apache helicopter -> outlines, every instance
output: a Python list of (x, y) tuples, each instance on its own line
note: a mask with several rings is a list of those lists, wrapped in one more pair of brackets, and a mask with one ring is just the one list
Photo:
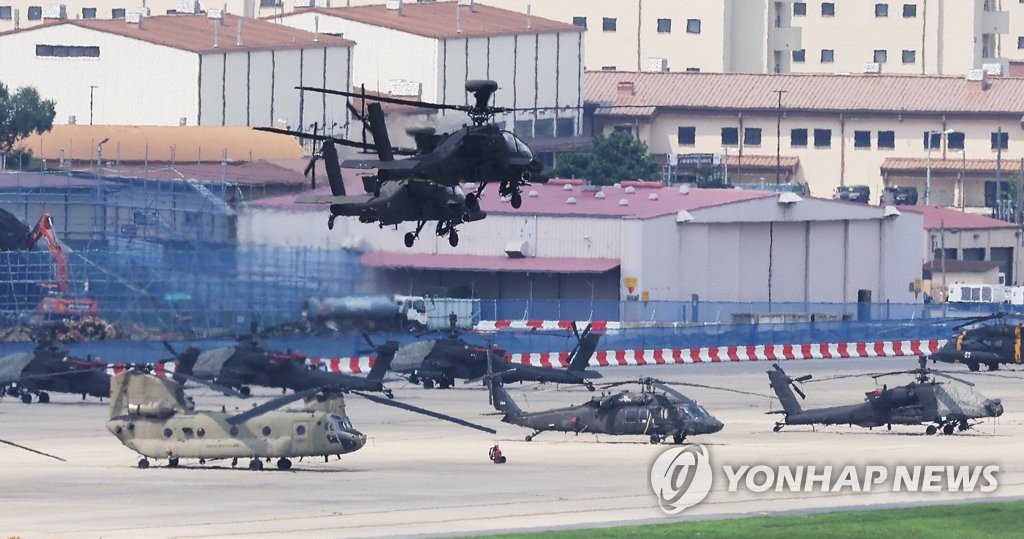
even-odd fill
[(459, 184), (449, 187), (430, 180), (413, 178), (390, 182), (375, 186), (372, 194), (348, 196), (343, 181), (337, 152), (330, 139), (322, 144), (321, 157), (324, 161), (332, 195), (301, 195), (295, 201), (300, 203), (329, 204), (331, 213), (328, 219), (328, 228), (332, 230), (337, 216), (357, 216), (361, 223), (378, 223), (380, 227), (395, 225), (409, 220), (418, 223), (415, 232), (407, 232), (404, 237), (406, 247), (412, 247), (426, 223), (432, 221), (437, 221), (435, 232), (438, 237), (447, 237), (450, 245), (454, 247), (459, 243), (457, 226), (463, 223), (478, 221), (486, 218), (486, 213), (480, 209), (479, 204), (472, 194), (467, 197)]
[[(365, 445), (367, 436), (354, 428), (346, 414), (343, 394), (316, 388), (283, 396), (239, 414), (224, 411), (197, 411), (176, 382), (130, 369), (113, 377), (110, 392), (112, 396), (107, 428), (126, 446), (142, 455), (137, 467), (149, 468), (151, 459), (167, 459), (169, 467), (178, 467), (180, 458), (195, 458), (203, 465), (207, 460), (230, 459), (233, 467), (242, 458), (249, 458), (249, 470), (263, 470), (263, 459), (277, 458), (277, 469), (291, 469), (291, 458), (299, 457), (339, 455), (356, 451)], [(355, 391), (349, 392), (374, 402), (423, 414), (493, 434), (494, 430), (422, 408)], [(304, 398), (306, 405), (304, 409), (277, 411), (284, 406)]]
[(332, 387), (342, 390), (354, 390), (382, 392), (392, 399), (392, 392), (383, 387), (383, 379), (398, 348), (397, 341), (389, 341), (377, 347), (377, 360), (366, 377), (326, 372), (306, 365), (307, 355), (290, 352), (282, 354), (274, 351), (264, 345), (255, 334), (255, 325), (251, 334), (238, 337), (236, 344), (205, 351), (192, 347), (179, 354), (168, 342), (163, 345), (177, 358), (179, 365), (176, 372), (212, 382), (228, 388), (238, 389), (244, 397), (251, 393), (251, 386), (271, 387), (301, 391), (313, 388)]
[(33, 394), (40, 403), (50, 402), (49, 392), (81, 394), (83, 398), (90, 396), (102, 398), (109, 396), (110, 377), (106, 372), (106, 363), (89, 358), (83, 359), (74, 357), (54, 340), (42, 338), (33, 351), (13, 353), (0, 358), (0, 397), (7, 395), (18, 397), (25, 403), (31, 403)]
[[(641, 393), (632, 393), (627, 390), (594, 397), (580, 405), (538, 412), (523, 412), (505, 390), (500, 373), (485, 377), (489, 387), (491, 403), (497, 411), (504, 413), (503, 422), (534, 429), (524, 440), (531, 441), (541, 432), (548, 431), (618, 435), (647, 435), (651, 444), (658, 444), (669, 438), (681, 445), (687, 436), (717, 433), (724, 425), (709, 413), (704, 407), (670, 387), (669, 385), (698, 385), (685, 383), (670, 383), (648, 378), (640, 378)], [(638, 382), (618, 382), (604, 387), (610, 387)]]
[(456, 379), (474, 380), (483, 378), (489, 369), (500, 374), (505, 382), (537, 382), (567, 384), (583, 384), (593, 392), (594, 386), (588, 379), (601, 378), (601, 373), (586, 368), (601, 336), (592, 332), (589, 325), (580, 333), (573, 323), (573, 329), (577, 343), (566, 359), (567, 369), (557, 369), (513, 363), (505, 359), (505, 351), (492, 346), (480, 346), (471, 344), (462, 339), (456, 329), (458, 318), (450, 318), (451, 329), (442, 338), (414, 342), (399, 348), (391, 365), (391, 370), (408, 376), (410, 381), (415, 384), (422, 383), (424, 388), (431, 389), (436, 385), (443, 389), (452, 387)]
[[(783, 414), (784, 419), (776, 423), (773, 430), (778, 433), (786, 425), (821, 425), (844, 424), (870, 428), (884, 426), (890, 431), (893, 424), (912, 425), (927, 424), (926, 434), (933, 435), (941, 429), (944, 434), (953, 434), (955, 430), (964, 431), (972, 426), (971, 420), (999, 416), (1004, 412), (1000, 399), (988, 399), (971, 388), (974, 384), (925, 367), (923, 358), (918, 369), (870, 375), (875, 378), (900, 374), (916, 374), (916, 380), (906, 385), (890, 388), (886, 387), (867, 392), (863, 403), (804, 410), (794, 393), (806, 398), (797, 383), (810, 380), (812, 375), (790, 378), (778, 364), (773, 364), (773, 370), (767, 371), (772, 386), (784, 409), (768, 413)], [(938, 375), (964, 384), (956, 385), (936, 381)], [(865, 375), (841, 375), (817, 381), (860, 376)]]
[[(1007, 322), (1010, 318), (1021, 319), (1021, 315), (1015, 315), (1008, 313), (997, 313), (990, 315), (970, 319), (952, 328), (957, 333), (947, 341), (943, 347), (934, 353), (923, 357), (935, 361), (947, 363), (965, 363), (971, 371), (978, 371), (983, 363), (990, 370), (997, 370), (1000, 364), (1013, 364), (1020, 365), (1022, 361), (1022, 334), (1024, 323), (1011, 324)], [(996, 320), (991, 324), (983, 324), (991, 320)]]

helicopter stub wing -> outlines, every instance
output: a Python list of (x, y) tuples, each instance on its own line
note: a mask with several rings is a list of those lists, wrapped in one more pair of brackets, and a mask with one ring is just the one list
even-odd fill
[(341, 163), (342, 168), (365, 170), (375, 169), (379, 170), (400, 171), (410, 171), (414, 169), (418, 163), (418, 160), (410, 159), (403, 159), (401, 160), (384, 161), (376, 160), (346, 160)]
[(356, 195), (346, 196), (324, 195), (316, 195), (308, 194), (296, 197), (295, 202), (305, 204), (318, 204), (343, 205), (363, 205), (369, 203), (374, 197), (370, 195)]

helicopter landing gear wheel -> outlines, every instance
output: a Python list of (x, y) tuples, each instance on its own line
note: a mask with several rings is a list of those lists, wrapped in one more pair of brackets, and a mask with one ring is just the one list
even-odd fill
[(938, 429), (935, 425), (929, 425), (926, 429), (926, 435), (930, 436), (935, 435)]
[(681, 444), (683, 443), (685, 439), (685, 435), (684, 435), (680, 433), (677, 433), (673, 435), (673, 442), (676, 444)]
[(404, 243), (407, 248), (411, 248), (416, 240), (415, 235), (411, 232), (407, 232), (404, 237)]
[(955, 425), (951, 423), (947, 423), (947, 424), (943, 426), (943, 434), (946, 435), (951, 435), (954, 433), (955, 429)]
[(525, 437), (525, 441), (527, 442), (531, 442), (533, 440), (533, 436), (532, 435), (528, 435)]
[(459, 237), (457, 232), (453, 228), (450, 232), (448, 236), (449, 243), (451, 247), (457, 247), (459, 243)]
[(290, 460), (286, 458), (280, 458), (276, 463), (278, 470), (286, 471), (290, 469), (292, 464)]
[(327, 225), (329, 230), (333, 230), (336, 216), (332, 214), (332, 215), (329, 216), (328, 221), (328, 225)]
[(656, 444), (660, 444), (661, 440), (660, 436), (656, 434), (651, 434), (649, 440), (651, 445)]
[(239, 389), (239, 391), (243, 396), (244, 397), (248, 398), (251, 394), (251, 388), (247, 387), (248, 386), (244, 386)]
[(517, 187), (517, 189), (512, 193), (510, 203), (514, 209), (520, 209), (522, 202), (522, 196)]
[(248, 468), (253, 471), (259, 471), (263, 469), (263, 464), (258, 458), (254, 458), (249, 461)]
[(20, 396), (21, 401), (26, 404), (28, 404), (32, 402), (32, 398), (31, 394), (26, 392), (22, 392)]
[(41, 403), (49, 403), (50, 401), (50, 396), (45, 392), (40, 392), (38, 395), (38, 402)]
[(454, 384), (454, 380), (446, 377), (438, 381), (438, 385), (440, 389), (450, 389)]
[(432, 389), (434, 386), (434, 381), (431, 379), (424, 379), (423, 381), (423, 385), (424, 389)]
[(774, 425), (773, 430), (773, 432), (777, 432), (776, 433), (781, 431), (785, 424), (780, 422), (778, 422)]
[(999, 369), (999, 364), (998, 362), (988, 363), (988, 370), (991, 371), (995, 371)]
[(979, 371), (980, 367), (979, 363), (973, 362), (968, 364), (968, 367), (970, 371), (975, 372)]
[(143, 458), (138, 461), (137, 467), (140, 469), (147, 469), (150, 465), (150, 464), (147, 458)]
[(168, 467), (171, 468), (177, 468), (179, 465), (179, 459), (177, 458), (169, 458), (168, 461)]
[(957, 429), (962, 432), (967, 430), (971, 427), (970, 426), (965, 420), (961, 420), (958, 424)]

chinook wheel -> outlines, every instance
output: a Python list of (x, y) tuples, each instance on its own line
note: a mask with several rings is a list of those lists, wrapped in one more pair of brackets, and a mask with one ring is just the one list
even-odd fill
[(150, 462), (145, 458), (143, 458), (138, 461), (137, 467), (140, 469), (146, 469), (150, 466)]

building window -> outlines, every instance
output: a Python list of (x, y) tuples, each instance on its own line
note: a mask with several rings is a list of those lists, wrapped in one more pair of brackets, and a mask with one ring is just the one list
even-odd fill
[(613, 127), (613, 132), (618, 133), (624, 133), (628, 134), (632, 136), (633, 134), (633, 126), (629, 125), (618, 125)]
[(964, 149), (965, 139), (965, 133), (953, 131), (947, 134), (947, 145), (949, 149), (962, 150)]
[(76, 46), (50, 45), (36, 44), (36, 57), (59, 57), (63, 58), (68, 57), (99, 57), (99, 46)]
[(738, 145), (738, 128), (732, 127), (723, 127), (721, 130), (721, 143), (724, 145)]
[(854, 131), (854, 148), (871, 148), (871, 131)]
[(579, 27), (587, 28), (587, 17), (583, 16), (574, 16), (572, 19), (572, 24)]
[(991, 135), (991, 148), (994, 150), (999, 149), (1006, 150), (1008, 147), (1008, 132), (992, 132)]
[(691, 126), (687, 126), (685, 127), (678, 127), (677, 142), (680, 145), (695, 145), (695, 127)]
[(615, 71), (617, 70), (616, 66), (602, 66), (601, 69), (601, 71)]
[(793, 16), (806, 16), (806, 2), (794, 2), (793, 7)]
[(701, 71), (699, 67), (687, 67), (684, 72), (693, 73), (698, 73)]
[(534, 136), (540, 138), (553, 138), (555, 134), (554, 131), (555, 128), (554, 119), (548, 118), (546, 119), (537, 119), (535, 123), (535, 131)]
[(808, 143), (808, 130), (803, 128), (798, 129), (791, 129), (791, 147), (806, 147)]
[(875, 17), (888, 17), (889, 13), (888, 4), (882, 3), (877, 3), (874, 8)]
[(556, 137), (571, 137), (576, 135), (576, 124), (574, 118), (558, 118), (555, 122), (555, 133)]
[(817, 148), (827, 148), (831, 147), (831, 129), (814, 129), (814, 146)]
[(744, 144), (752, 146), (760, 146), (762, 142), (762, 128), (744, 128)]
[(830, 49), (822, 49), (820, 56), (820, 63), (834, 63), (834, 50)]
[(111, 19), (124, 19), (126, 11), (124, 8), (113, 8), (111, 11)]
[(0, 6), (0, 20), (12, 20), (12, 6)]
[(533, 122), (530, 120), (516, 120), (514, 126), (514, 133), (517, 137), (522, 138), (531, 138), (533, 135)]
[(934, 131), (925, 131), (923, 135), (923, 148), (928, 149), (939, 149), (941, 146), (941, 141), (942, 133)]
[(821, 15), (825, 17), (830, 17), (835, 16), (835, 4), (831, 2), (823, 2), (821, 5)]
[(260, 8), (269, 7), (278, 7), (283, 5), (281, 0), (260, 0)]
[(903, 4), (903, 17), (908, 18), (915, 18), (917, 15), (917, 8), (916, 4)]
[(805, 61), (806, 52), (805, 49), (801, 49), (797, 50), (792, 50), (792, 61), (795, 63), (804, 63)]
[(82, 8), (82, 19), (95, 19), (97, 15), (97, 8)]
[(617, 27), (617, 18), (612, 18), (604, 17), (602, 23), (603, 31), (612, 32), (616, 31)]
[(671, 31), (672, 23), (671, 19), (665, 18), (658, 18), (657, 21), (657, 33), (670, 33)]
[(687, 27), (687, 33), (696, 34), (701, 33), (701, 21), (698, 19), (688, 19), (686, 29)]
[(27, 16), (28, 20), (42, 20), (42, 8), (39, 6), (28, 6)]
[[(1018, 36), (1017, 39), (1017, 48), (1020, 49), (1024, 49), (1024, 36)], [(0, 15), (3, 13), (1, 12), (0, 11)], [(0, 8), (1, 11), (3, 9), (1, 8)], [(4, 18), (1, 16), (0, 17), (0, 18)]]
[(916, 50), (902, 50), (902, 60), (903, 64), (912, 64), (916, 63)]
[(876, 63), (885, 63), (887, 59), (887, 50), (874, 50), (873, 57), (873, 61)]
[(894, 131), (878, 131), (877, 136), (877, 147), (881, 149), (895, 149), (895, 135)]

